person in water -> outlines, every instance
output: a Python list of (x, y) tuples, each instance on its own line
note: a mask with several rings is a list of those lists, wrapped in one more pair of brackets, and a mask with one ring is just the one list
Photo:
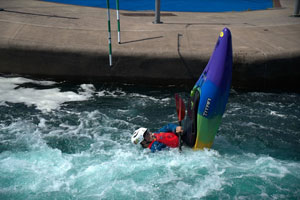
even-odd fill
[(179, 146), (179, 140), (178, 135), (183, 132), (183, 131), (182, 127), (174, 124), (168, 124), (159, 130), (158, 132), (152, 133), (146, 128), (140, 128), (135, 131), (134, 132), (131, 138), (132, 143), (136, 145), (140, 144), (144, 148), (149, 148), (152, 152), (159, 151), (166, 147), (175, 148)]

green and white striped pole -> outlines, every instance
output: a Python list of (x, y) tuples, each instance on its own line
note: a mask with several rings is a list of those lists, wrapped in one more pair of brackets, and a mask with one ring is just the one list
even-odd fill
[(120, 22), (119, 7), (119, 0), (116, 0), (116, 4), (117, 16), (118, 32), (118, 43), (121, 44), (121, 40), (120, 27)]
[(109, 52), (109, 65), (112, 66), (112, 52), (111, 37), (111, 31), (110, 16), (110, 11), (109, 0), (107, 0), (107, 8), (108, 24), (108, 36)]

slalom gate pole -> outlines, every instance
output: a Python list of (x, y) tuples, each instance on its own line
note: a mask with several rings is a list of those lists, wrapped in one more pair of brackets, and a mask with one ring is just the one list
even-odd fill
[(107, 8), (108, 24), (108, 36), (109, 52), (109, 65), (112, 66), (112, 52), (111, 37), (111, 30), (110, 15), (110, 9), (109, 0), (107, 0)]
[(118, 44), (121, 44), (121, 39), (120, 26), (120, 22), (119, 7), (119, 0), (116, 0), (116, 5), (117, 17), (118, 31)]

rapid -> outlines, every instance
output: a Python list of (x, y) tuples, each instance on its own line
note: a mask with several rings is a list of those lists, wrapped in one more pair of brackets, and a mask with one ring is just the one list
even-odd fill
[(130, 137), (134, 130), (142, 126), (154, 131), (169, 123), (177, 123), (174, 94), (179, 93), (187, 102), (189, 91), (173, 87), (159, 88), (131, 85), (97, 84), (86, 83), (81, 84), (43, 80), (37, 80), (21, 77), (1, 77), (0, 78), (0, 199), (32, 199), (84, 199), (88, 200), (101, 199), (246, 199), (300, 199), (300, 95), (292, 93), (267, 93), (231, 91), (228, 104), (212, 148), (208, 150), (195, 151), (185, 146), (180, 154), (177, 148), (152, 153), (147, 149), (138, 148), (131, 144)]

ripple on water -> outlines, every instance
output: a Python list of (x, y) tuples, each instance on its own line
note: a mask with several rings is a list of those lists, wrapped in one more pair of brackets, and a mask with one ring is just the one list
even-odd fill
[[(146, 149), (137, 148), (130, 144), (130, 136), (135, 129), (141, 126), (149, 127), (153, 132), (169, 122), (177, 122), (174, 97), (175, 89), (145, 89), (134, 86), (109, 86), (86, 84), (77, 85), (20, 78), (0, 78), (0, 199), (198, 199), (202, 198), (207, 199), (297, 199), (300, 195), (300, 175), (299, 154), (300, 133), (299, 94), (242, 93), (232, 92), (212, 150), (195, 151), (184, 146), (181, 154), (176, 148), (152, 154)], [(181, 92), (184, 98), (188, 98), (188, 93)]]

